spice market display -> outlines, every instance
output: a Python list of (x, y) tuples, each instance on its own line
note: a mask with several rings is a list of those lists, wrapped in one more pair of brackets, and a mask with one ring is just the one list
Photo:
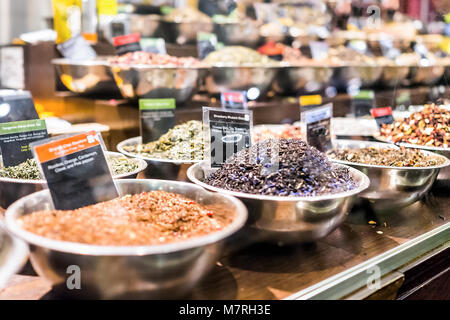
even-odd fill
[[(274, 300), (413, 300), (450, 299), (447, 283), (450, 266), (450, 9), (446, 1), (432, 0), (413, 1), (297, 0), (288, 1), (198, 0), (189, 1), (101, 0), (61, 0), (23, 1), (2, 0), (0, 15), (0, 299), (119, 299), (178, 300), (217, 300), (220, 307), (233, 300), (251, 300), (270, 307)], [(72, 266), (81, 269), (80, 289), (73, 290), (68, 286)], [(189, 313), (173, 305), (163, 311), (167, 318), (183, 319)], [(374, 266), (378, 266), (382, 287), (368, 287)], [(291, 306), (275, 310), (263, 314), (280, 319)], [(156, 302), (153, 311), (163, 307)]]

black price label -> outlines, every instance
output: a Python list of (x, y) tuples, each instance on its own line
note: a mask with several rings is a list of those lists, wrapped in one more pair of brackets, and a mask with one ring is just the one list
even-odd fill
[(169, 129), (175, 126), (175, 99), (171, 98), (165, 99), (140, 99), (139, 104), (142, 142), (145, 143), (156, 140), (162, 135), (166, 133)]
[(48, 138), (48, 135), (46, 127), (45, 120), (41, 120), (30, 120), (2, 123), (0, 125), (0, 146), (3, 162), (4, 167), (15, 166), (33, 157), (30, 146), (30, 143)]
[(31, 94), (27, 91), (5, 90), (0, 90), (0, 123), (35, 119), (39, 119)]
[(228, 109), (239, 109), (243, 110), (244, 109), (248, 109), (246, 91), (231, 91), (227, 92), (221, 92), (221, 97), (222, 107)]
[(361, 117), (372, 114), (371, 113), (371, 109), (375, 108), (374, 107), (375, 101), (375, 96), (374, 91), (370, 90), (360, 90), (357, 94), (353, 96), (352, 103), (351, 107), (352, 113), (355, 117)]
[(391, 107), (384, 107), (382, 108), (377, 108), (371, 109), (371, 113), (373, 117), (374, 117), (379, 128), (381, 128), (383, 124), (390, 124), (394, 122), (394, 119), (392, 115), (392, 111)]
[(96, 57), (96, 53), (89, 43), (85, 40), (83, 36), (78, 35), (58, 45), (57, 44), (57, 48), (62, 55), (66, 58), (73, 60), (91, 60)]
[(251, 137), (252, 115), (252, 111), (228, 111), (204, 107), (204, 122), (209, 131), (210, 163), (212, 168), (219, 167), (231, 156), (244, 148), (249, 148), (251, 145)]
[(301, 121), (303, 130), (306, 140), (308, 144), (315, 147), (320, 151), (324, 152), (331, 148), (331, 129), (332, 107), (332, 103), (325, 104), (326, 105), (309, 110), (301, 112)]
[(142, 38), (140, 41), (140, 46), (143, 51), (152, 53), (165, 55), (167, 54), (165, 40), (162, 38)]
[(118, 55), (122, 55), (127, 53), (130, 52), (141, 51), (140, 40), (140, 34), (138, 33), (132, 33), (134, 34), (129, 34), (121, 36), (114, 37), (113, 39), (113, 43), (115, 48)]
[(197, 35), (197, 43), (198, 57), (199, 59), (203, 59), (210, 53), (216, 50), (217, 45), (218, 43), (216, 34), (200, 32)]
[(112, 178), (108, 164), (104, 153), (100, 135), (94, 131), (84, 133), (55, 140), (47, 140), (43, 142), (36, 142), (32, 144), (35, 157), (40, 165), (43, 174), (47, 182), (55, 209), (60, 210), (72, 210), (85, 206), (113, 199), (119, 196), (118, 192)]

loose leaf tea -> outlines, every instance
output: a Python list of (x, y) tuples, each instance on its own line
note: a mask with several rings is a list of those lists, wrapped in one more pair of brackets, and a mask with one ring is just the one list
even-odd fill
[(432, 105), (425, 105), (422, 111), (413, 113), (409, 117), (391, 124), (383, 125), (380, 130), (380, 135), (388, 140), (396, 143), (401, 142), (420, 145), (449, 148), (450, 144), (450, 111), (441, 106)]
[(133, 195), (127, 195), (108, 201), (84, 207), (74, 210), (49, 210), (34, 212), (20, 218), (19, 222), (25, 230), (41, 236), (57, 240), (100, 245), (145, 245), (160, 244), (185, 240), (191, 238), (209, 234), (221, 230), (233, 220), (233, 212), (226, 212), (227, 208), (221, 208), (217, 205), (206, 206), (177, 194), (160, 191), (151, 191)]
[[(253, 194), (284, 196), (316, 196), (353, 190), (357, 185), (347, 169), (335, 165), (328, 160), (326, 156), (315, 148), (308, 145), (303, 140), (285, 139), (279, 140), (268, 140), (254, 145), (248, 149), (244, 149), (230, 158), (216, 171), (206, 178), (205, 182), (212, 186), (228, 190)], [(270, 170), (274, 165), (273, 159), (274, 149), (277, 162), (275, 170)]]
[[(0, 177), (16, 179), (36, 180), (43, 179), (40, 172), (35, 159), (28, 159), (28, 160), (16, 166), (4, 167), (0, 167)], [(113, 176), (124, 174), (135, 171), (139, 168), (138, 160), (124, 157), (108, 157), (108, 162), (112, 170)]]
[(193, 120), (176, 126), (163, 135), (156, 141), (145, 144), (141, 144), (130, 146), (124, 146), (124, 150), (128, 152), (146, 157), (159, 159), (182, 160), (203, 160), (204, 147), (203, 132), (203, 127), (202, 122)]
[(285, 124), (282, 126), (262, 126), (253, 128), (253, 138), (254, 142), (260, 142), (265, 140), (276, 139), (301, 139), (301, 127), (289, 124)]
[(24, 162), (16, 166), (2, 167), (0, 169), (0, 177), (12, 178), (13, 179), (18, 179), (37, 180), (42, 179), (41, 174), (36, 163), (35, 159), (29, 159)]
[(354, 149), (347, 148), (339, 149), (333, 149), (326, 153), (330, 158), (339, 160), (371, 165), (377, 165), (395, 167), (426, 167), (439, 165), (443, 163), (442, 158), (428, 155), (421, 151), (416, 149), (411, 149), (402, 147), (398, 149), (390, 148), (366, 147), (368, 148)]

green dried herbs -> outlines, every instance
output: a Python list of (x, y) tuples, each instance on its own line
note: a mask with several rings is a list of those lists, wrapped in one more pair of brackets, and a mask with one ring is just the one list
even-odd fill
[[(5, 178), (19, 179), (34, 180), (38, 180), (43, 179), (37, 165), (36, 161), (33, 159), (28, 159), (28, 160), (16, 166), (4, 167), (0, 167), (0, 177)], [(112, 175), (116, 176), (124, 174), (135, 171), (139, 168), (139, 163), (137, 159), (131, 159), (124, 156), (118, 157), (108, 156), (108, 162), (112, 170)]]
[(149, 143), (129, 146), (124, 146), (125, 151), (138, 155), (150, 158), (174, 160), (183, 160), (187, 161), (196, 160), (203, 160), (204, 152), (203, 129), (203, 124), (199, 121), (192, 120), (176, 126), (163, 135), (158, 140)]
[(327, 154), (330, 158), (338, 160), (370, 165), (376, 165), (394, 167), (427, 167), (439, 165), (443, 163), (443, 160), (439, 157), (428, 155), (417, 149), (413, 149), (401, 147), (399, 149), (391, 148), (386, 148), (366, 147), (368, 148), (354, 149), (347, 148), (339, 149), (333, 149), (327, 152)]
[(0, 177), (12, 178), (13, 179), (17, 179), (38, 180), (42, 178), (35, 160), (33, 159), (28, 159), (28, 160), (16, 166), (4, 167), (0, 167)]
[(135, 171), (139, 168), (139, 164), (137, 160), (128, 158), (126, 157), (108, 157), (108, 162), (112, 170), (112, 176), (116, 176), (124, 174)]

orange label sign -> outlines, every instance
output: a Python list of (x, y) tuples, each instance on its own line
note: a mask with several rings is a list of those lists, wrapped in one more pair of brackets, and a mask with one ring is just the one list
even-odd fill
[(63, 139), (54, 141), (44, 144), (35, 147), (35, 152), (38, 158), (41, 163), (53, 160), (63, 156), (65, 156), (100, 144), (96, 131), (91, 131), (84, 133), (80, 134)]

